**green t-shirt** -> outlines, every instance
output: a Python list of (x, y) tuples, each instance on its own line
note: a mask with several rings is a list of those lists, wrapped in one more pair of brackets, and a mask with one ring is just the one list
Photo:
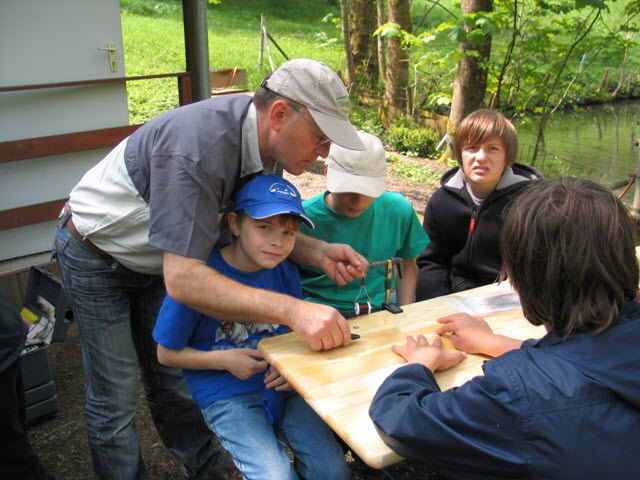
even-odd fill
[[(327, 192), (302, 202), (306, 213), (315, 224), (315, 230), (301, 225), (301, 232), (327, 242), (348, 244), (370, 262), (384, 261), (394, 257), (406, 259), (413, 258), (423, 251), (429, 243), (429, 239), (409, 201), (399, 194), (385, 191), (371, 206), (358, 217), (352, 218), (340, 214), (327, 207), (324, 198)], [(356, 280), (342, 287), (338, 286), (319, 269), (306, 266), (299, 266), (305, 300), (330, 305), (340, 310), (353, 311), (355, 301), (361, 287), (361, 282)], [(385, 267), (369, 269), (366, 279), (366, 289), (371, 299), (371, 307), (378, 310), (385, 299)], [(365, 303), (369, 301), (363, 291), (358, 299), (358, 303)], [(395, 284), (395, 275), (392, 281), (392, 289)]]

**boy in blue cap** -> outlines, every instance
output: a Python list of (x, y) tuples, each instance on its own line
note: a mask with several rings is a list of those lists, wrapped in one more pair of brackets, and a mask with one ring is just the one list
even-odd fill
[[(342, 452), (331, 430), (290, 386), (282, 376), (262, 358), (256, 350), (258, 342), (263, 338), (286, 333), (287, 326), (270, 324), (229, 322), (209, 317), (173, 300), (167, 294), (152, 335), (158, 343), (158, 360), (165, 365), (182, 368), (185, 379), (194, 398), (198, 403), (208, 426), (217, 436), (245, 478), (257, 479), (330, 478), (340, 479), (349, 477), (349, 471)], [(285, 179), (274, 175), (262, 175), (248, 182), (237, 194), (235, 210), (228, 215), (228, 223), (234, 238), (228, 246), (214, 249), (206, 265), (243, 284), (303, 298), (297, 267), (287, 258), (293, 249), (300, 224), (313, 228), (313, 224), (305, 214), (298, 190)], [(295, 459), (293, 467), (281, 440), (292, 449)]]

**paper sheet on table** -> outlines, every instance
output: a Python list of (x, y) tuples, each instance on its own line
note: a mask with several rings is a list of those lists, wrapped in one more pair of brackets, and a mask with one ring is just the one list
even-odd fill
[(447, 304), (458, 311), (462, 311), (471, 315), (485, 315), (518, 309), (521, 305), (517, 293), (512, 292), (493, 296), (471, 298), (460, 295), (450, 295), (442, 298)]

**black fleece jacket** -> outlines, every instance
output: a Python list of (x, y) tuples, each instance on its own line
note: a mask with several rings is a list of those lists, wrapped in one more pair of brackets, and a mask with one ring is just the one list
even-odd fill
[(419, 301), (473, 288), (492, 283), (497, 279), (502, 265), (502, 258), (499, 251), (499, 238), (503, 223), (504, 210), (519, 193), (530, 181), (542, 178), (541, 173), (535, 168), (515, 163), (512, 168), (505, 171), (497, 187), (484, 201), (481, 206), (476, 206), (468, 193), (461, 169), (457, 167), (445, 173), (441, 179), (441, 187), (433, 194), (425, 209), (423, 226), (430, 239), (428, 247), (418, 256), (417, 263), (419, 269), (416, 298)]

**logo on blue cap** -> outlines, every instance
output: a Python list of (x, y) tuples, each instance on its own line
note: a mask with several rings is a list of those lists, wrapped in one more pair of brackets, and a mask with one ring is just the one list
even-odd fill
[(244, 210), (249, 216), (255, 219), (261, 219), (282, 214), (291, 214), (300, 216), (303, 222), (310, 228), (314, 228), (314, 224), (305, 214), (299, 193), (295, 186), (285, 179), (275, 175), (261, 175), (246, 183), (237, 194), (234, 211)]
[(269, 192), (272, 193), (284, 195), (289, 195), (295, 198), (299, 196), (295, 190), (288, 185), (283, 183), (273, 183), (269, 188)]

